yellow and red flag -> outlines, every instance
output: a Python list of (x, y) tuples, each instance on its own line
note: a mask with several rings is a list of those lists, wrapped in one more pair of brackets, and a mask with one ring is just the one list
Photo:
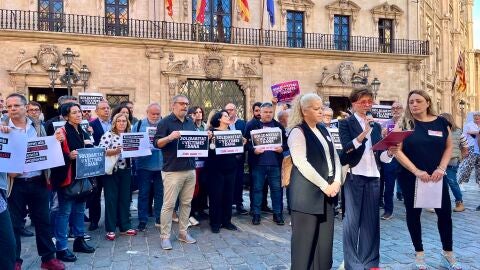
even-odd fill
[(461, 93), (465, 92), (466, 88), (466, 84), (465, 63), (465, 57), (463, 52), (461, 52), (458, 59), (453, 84), (453, 89)]
[(250, 13), (248, 4), (248, 0), (237, 0), (237, 4), (240, 10), (240, 14), (243, 21), (248, 22), (249, 22), (250, 18)]
[(173, 15), (173, 0), (165, 0), (166, 8), (168, 12), (168, 14), (171, 18)]
[(206, 1), (207, 0), (197, 0), (196, 18), (196, 22), (203, 24), (205, 20)]

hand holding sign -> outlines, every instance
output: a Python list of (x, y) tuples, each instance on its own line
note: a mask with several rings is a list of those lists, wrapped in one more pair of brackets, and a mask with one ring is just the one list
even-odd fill
[[(277, 152), (282, 150), (282, 132), (280, 128), (276, 127), (277, 128), (268, 128), (253, 130), (250, 132), (253, 145), (255, 149), (254, 154), (260, 154), (264, 152), (262, 151), (268, 150)], [(262, 150), (256, 150), (260, 148)]]

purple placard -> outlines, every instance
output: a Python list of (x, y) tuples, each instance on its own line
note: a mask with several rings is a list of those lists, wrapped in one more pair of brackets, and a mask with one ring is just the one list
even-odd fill
[(290, 81), (277, 84), (271, 86), (271, 88), (273, 96), (277, 98), (279, 103), (280, 102), (289, 102), (293, 100), (300, 92), (300, 89), (298, 81), (294, 80), (296, 81)]
[(387, 134), (388, 134), (394, 130), (395, 126), (395, 124), (388, 124), (387, 127)]

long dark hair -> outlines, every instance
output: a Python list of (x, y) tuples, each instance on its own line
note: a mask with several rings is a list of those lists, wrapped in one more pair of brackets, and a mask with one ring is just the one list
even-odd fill
[(212, 117), (210, 121), (210, 125), (209, 129), (212, 130), (219, 127), (220, 125), (220, 119), (222, 118), (223, 114), (223, 113), (227, 113), (228, 116), (228, 112), (226, 110), (222, 109), (222, 110), (217, 111)]
[(131, 124), (133, 120), (133, 116), (131, 111), (127, 106), (126, 104), (121, 104), (117, 106), (112, 110), (111, 116), (111, 120), (113, 120), (114, 116), (119, 113), (120, 113), (123, 108), (126, 108), (128, 110), (129, 114), (128, 119)]

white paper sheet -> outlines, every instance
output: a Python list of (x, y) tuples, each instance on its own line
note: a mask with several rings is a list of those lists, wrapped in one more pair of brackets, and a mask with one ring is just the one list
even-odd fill
[(51, 168), (66, 165), (64, 160), (60, 143), (54, 136), (47, 136), (45, 137), (29, 138), (27, 141), (27, 150), (25, 162), (24, 161), (25, 167), (24, 172), (28, 172), (47, 169)]
[(23, 173), (27, 148), (27, 138), (26, 133), (15, 133), (12, 132), (8, 133), (0, 133), (0, 172)]
[(146, 156), (151, 155), (150, 142), (147, 132), (139, 132), (137, 133), (121, 133), (120, 138), (122, 145), (121, 158), (127, 158), (133, 157)]
[(437, 182), (424, 182), (417, 178), (416, 181), (415, 193), (414, 208), (441, 208), (442, 195), (443, 179)]

